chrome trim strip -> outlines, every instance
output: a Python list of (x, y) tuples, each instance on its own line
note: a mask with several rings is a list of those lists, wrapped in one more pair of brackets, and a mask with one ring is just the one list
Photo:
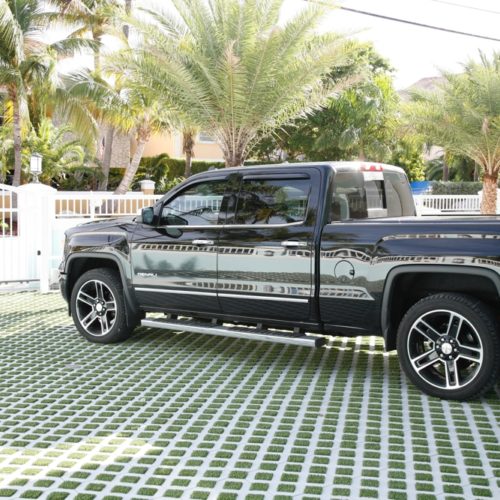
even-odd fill
[(219, 293), (218, 296), (228, 298), (238, 298), (260, 300), (278, 301), (285, 302), (304, 303), (308, 303), (310, 299), (300, 299), (292, 298), (277, 296), (267, 296), (247, 295), (239, 294)]
[(257, 229), (274, 228), (280, 228), (285, 227), (298, 226), (303, 225), (305, 221), (300, 221), (296, 222), (283, 224), (234, 224), (194, 225), (170, 225), (158, 226), (159, 228), (163, 228), (182, 229), (186, 231), (193, 229), (199, 230), (200, 229), (229, 229), (233, 228), (240, 229), (246, 229), (253, 228)]
[(232, 228), (239, 229), (249, 229), (253, 228), (257, 229), (276, 228), (288, 227), (304, 225), (305, 221), (299, 221), (291, 223), (283, 224), (226, 224), (222, 227), (227, 230)]
[(190, 291), (171, 289), (150, 288), (136, 287), (135, 288), (136, 291), (148, 292), (165, 293), (171, 293), (187, 295), (195, 295), (212, 296), (216, 297), (217, 294), (214, 292), (206, 292)]
[(237, 294), (209, 292), (188, 291), (182, 290), (153, 288), (135, 287), (135, 291), (164, 293), (171, 293), (189, 295), (218, 296), (228, 298), (238, 298), (260, 300), (279, 301), (283, 302), (304, 303), (308, 303), (310, 299), (304, 299), (292, 298), (277, 296), (265, 296), (249, 295)]

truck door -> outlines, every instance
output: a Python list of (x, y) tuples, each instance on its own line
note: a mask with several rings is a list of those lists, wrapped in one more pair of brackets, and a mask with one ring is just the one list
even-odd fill
[(373, 265), (374, 251), (380, 237), (377, 222), (367, 223), (372, 219), (379, 219), (382, 223), (386, 217), (413, 216), (415, 211), (408, 181), (404, 173), (385, 166), (373, 170), (353, 170), (337, 172), (334, 178), (333, 196), (331, 200), (330, 223), (325, 226), (322, 233), (320, 257), (320, 280), (319, 301), (321, 318), (328, 330), (346, 332), (375, 331), (380, 327), (377, 323), (386, 270)]
[(158, 225), (154, 226), (143, 224), (135, 231), (132, 247), (132, 259), (133, 285), (140, 304), (151, 308), (166, 309), (182, 312), (220, 312), (217, 296), (217, 244), (221, 228), (220, 221), (222, 202), (227, 182), (223, 179), (201, 181), (190, 185), (170, 199), (165, 202), (162, 208)]
[(319, 172), (312, 169), (306, 174), (262, 173), (242, 177), (237, 198), (232, 209), (228, 208), (228, 217), (219, 237), (218, 276), (219, 300), (223, 314), (265, 319), (308, 320), (313, 292), (313, 239), (318, 189), (320, 185)]

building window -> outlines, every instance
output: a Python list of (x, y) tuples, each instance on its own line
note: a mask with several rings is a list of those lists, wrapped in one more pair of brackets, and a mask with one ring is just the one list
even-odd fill
[(216, 142), (213, 136), (208, 133), (209, 132), (204, 131), (200, 131), (199, 135), (198, 136), (198, 142), (201, 143), (209, 143), (211, 144)]

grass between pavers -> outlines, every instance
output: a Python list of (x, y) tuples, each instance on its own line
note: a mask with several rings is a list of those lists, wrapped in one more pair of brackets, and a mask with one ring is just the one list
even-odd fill
[(395, 354), (385, 354), (379, 338), (333, 339), (326, 348), (319, 350), (197, 335), (141, 329), (125, 344), (106, 346), (88, 343), (78, 335), (58, 294), (41, 295), (32, 292), (0, 295), (0, 497), (21, 498), (181, 498), (346, 498), (500, 498), (500, 402), (495, 392), (481, 400), (468, 403), (447, 402), (427, 397), (404, 381)]

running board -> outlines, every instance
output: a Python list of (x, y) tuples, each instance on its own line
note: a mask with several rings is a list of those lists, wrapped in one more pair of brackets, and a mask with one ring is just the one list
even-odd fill
[(322, 346), (325, 342), (325, 338), (302, 335), (289, 335), (264, 329), (258, 329), (250, 327), (226, 326), (218, 324), (198, 322), (193, 320), (153, 319), (143, 319), (140, 324), (146, 327), (173, 330), (179, 330), (187, 332), (207, 334), (232, 338), (256, 340), (301, 346), (316, 347)]

